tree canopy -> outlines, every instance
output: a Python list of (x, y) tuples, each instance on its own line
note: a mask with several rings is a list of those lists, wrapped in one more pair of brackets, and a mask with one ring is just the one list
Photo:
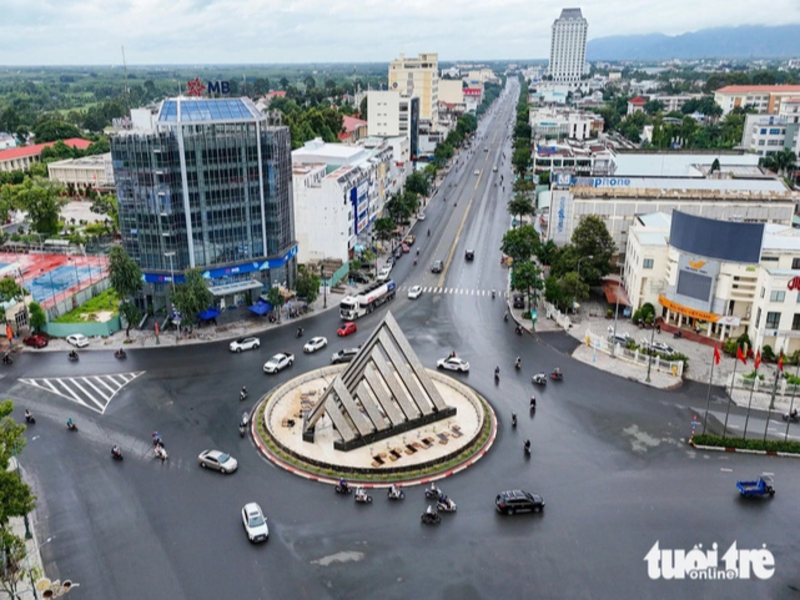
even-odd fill
[(209, 307), (212, 301), (212, 296), (199, 268), (194, 268), (185, 272), (185, 282), (177, 285), (174, 292), (170, 296), (173, 304), (182, 315), (184, 322), (188, 321), (191, 327), (197, 319), (198, 314)]

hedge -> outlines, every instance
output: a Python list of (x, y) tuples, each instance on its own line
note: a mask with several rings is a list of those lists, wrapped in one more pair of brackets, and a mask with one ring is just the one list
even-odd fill
[(708, 434), (694, 435), (692, 439), (694, 444), (704, 446), (711, 446), (750, 450), (754, 450), (800, 454), (800, 442), (796, 441), (788, 441), (753, 439), (734, 438)]

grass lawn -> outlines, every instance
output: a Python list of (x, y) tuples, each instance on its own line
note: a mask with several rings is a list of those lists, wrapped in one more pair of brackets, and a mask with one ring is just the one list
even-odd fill
[(66, 314), (54, 320), (57, 323), (80, 323), (98, 321), (105, 321), (119, 314), (118, 309), (119, 301), (114, 290), (110, 288), (109, 289)]

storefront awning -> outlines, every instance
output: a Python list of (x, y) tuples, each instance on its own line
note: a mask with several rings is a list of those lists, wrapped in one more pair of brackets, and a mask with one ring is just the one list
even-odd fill
[(268, 302), (261, 301), (247, 308), (256, 315), (262, 316), (272, 310), (272, 305)]
[(247, 281), (242, 281), (209, 287), (209, 291), (216, 297), (220, 297), (253, 289), (259, 289), (263, 287), (263, 285), (260, 281), (252, 280), (245, 280)]
[(620, 305), (630, 307), (631, 305), (627, 292), (621, 282), (611, 279), (604, 279), (602, 282), (602, 286), (606, 299), (609, 304)]
[(202, 320), (209, 320), (214, 319), (222, 314), (217, 309), (210, 308), (198, 313), (198, 317)]

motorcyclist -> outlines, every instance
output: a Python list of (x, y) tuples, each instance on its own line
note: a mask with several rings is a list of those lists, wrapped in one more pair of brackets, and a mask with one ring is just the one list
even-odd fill
[(495, 289), (492, 289), (492, 298), (494, 299), (496, 295), (496, 293)]
[(504, 322), (506, 322), (509, 320), (509, 316), (508, 313), (505, 313), (504, 316)]
[(518, 356), (516, 359), (515, 364), (515, 366), (518, 370), (521, 366), (521, 358)]
[(116, 355), (119, 357), (124, 357), (125, 355), (125, 353), (123, 349), (121, 348), (120, 347), (116, 353)]
[(26, 421), (30, 421), (33, 417), (32, 413), (27, 409), (25, 409), (24, 414), (25, 419)]
[(536, 400), (534, 395), (532, 395), (530, 399), (530, 406), (531, 408), (535, 408), (536, 406)]
[(526, 440), (524, 444), (524, 448), (526, 452), (530, 452), (531, 447), (531, 443), (530, 440)]
[(797, 419), (798, 417), (798, 410), (799, 409), (795, 408), (791, 411), (791, 418), (793, 419)]
[(500, 371), (500, 367), (498, 366), (495, 367), (494, 373), (495, 377), (499, 377)]
[(118, 446), (116, 445), (114, 445), (111, 450), (112, 455), (116, 456), (120, 456), (121, 454), (121, 452)]
[(431, 518), (435, 515), (434, 508), (433, 510), (433, 505), (428, 505), (427, 509), (426, 510), (426, 515), (427, 515)]
[(356, 489), (355, 493), (355, 497), (357, 500), (361, 500), (365, 499), (366, 495), (364, 489), (360, 486)]
[(349, 487), (347, 482), (343, 479), (345, 478), (340, 478), (339, 482), (339, 486), (343, 491), (347, 491)]
[(151, 435), (153, 443), (156, 445), (161, 445), (162, 440), (161, 439), (160, 435), (157, 431), (153, 431), (152, 435)]
[(392, 483), (390, 487), (390, 495), (393, 497), (398, 495), (398, 489), (394, 483)]
[(12, 360), (8, 352), (4, 353), (4, 354), (2, 358), (2, 362), (5, 364), (11, 364)]
[(512, 426), (514, 426), (514, 428), (517, 424), (517, 416), (515, 412), (512, 412)]
[(77, 352), (75, 350), (71, 350), (69, 354), (69, 358), (72, 359), (76, 359), (78, 356)]
[(302, 327), (298, 327), (297, 332), (297, 337), (301, 337), (303, 334), (303, 329)]
[(248, 397), (248, 392), (246, 386), (242, 386), (241, 390), (240, 391), (240, 397), (242, 400)]
[(75, 426), (73, 419), (70, 417), (69, 419), (68, 417), (67, 425), (69, 429), (73, 429)]
[(430, 237), (430, 229), (428, 229), (427, 232), (427, 236)]

